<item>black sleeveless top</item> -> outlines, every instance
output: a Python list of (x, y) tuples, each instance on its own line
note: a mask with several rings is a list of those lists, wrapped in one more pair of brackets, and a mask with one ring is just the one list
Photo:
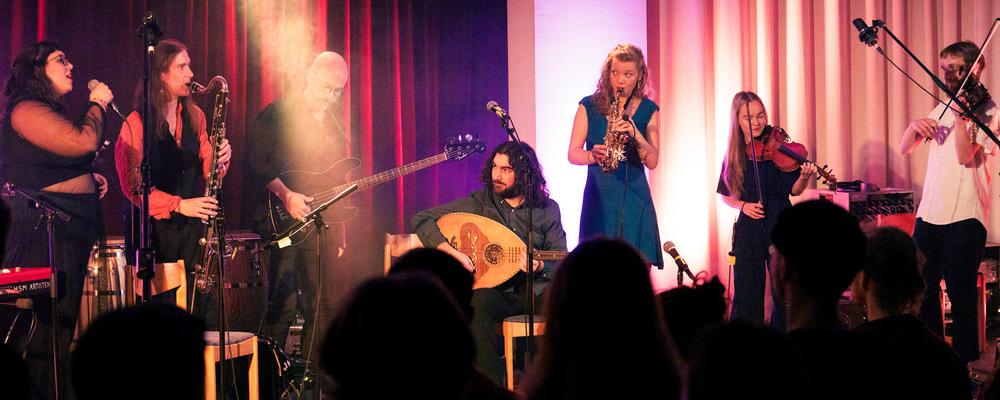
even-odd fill
[[(16, 100), (8, 107), (2, 123), (2, 132), (0, 136), (0, 183), (9, 182), (23, 188), (38, 190), (94, 171), (92, 163), (95, 158), (94, 152), (80, 157), (70, 157), (58, 155), (31, 143), (12, 127), (11, 114), (18, 103), (28, 100), (40, 101), (44, 105), (37, 114), (30, 116), (33, 123), (49, 126), (60, 119), (65, 120), (63, 115), (52, 103), (39, 99), (24, 98)], [(100, 141), (104, 119), (104, 111), (93, 102), (74, 125), (79, 128), (96, 130)], [(59, 131), (52, 134), (61, 134)]]
[[(200, 142), (188, 109), (185, 105), (181, 110), (182, 123), (181, 142), (179, 148), (165, 121), (154, 133), (149, 151), (150, 175), (151, 185), (165, 192), (185, 199), (201, 196), (199, 189), (201, 162), (199, 156)], [(158, 235), (181, 230), (196, 223), (197, 220), (173, 211), (169, 219), (151, 219), (152, 228), (151, 235), (153, 246), (157, 253), (157, 257), (166, 256), (170, 261), (177, 260), (169, 254), (176, 255), (177, 249), (159, 248), (168, 244), (159, 244)], [(125, 241), (127, 261), (130, 265), (135, 265), (135, 250), (139, 244), (139, 221), (132, 218), (133, 213), (125, 211), (126, 223)], [(126, 200), (126, 211), (130, 206), (136, 210), (135, 215), (139, 215), (138, 207)]]
[(199, 154), (200, 148), (198, 134), (194, 129), (190, 113), (187, 107), (182, 107), (181, 112), (182, 121), (181, 143), (179, 148), (175, 139), (170, 133), (166, 121), (162, 124), (154, 135), (154, 139), (149, 154), (151, 182), (153, 186), (165, 192), (184, 198), (201, 197), (198, 193), (199, 173), (201, 169)]

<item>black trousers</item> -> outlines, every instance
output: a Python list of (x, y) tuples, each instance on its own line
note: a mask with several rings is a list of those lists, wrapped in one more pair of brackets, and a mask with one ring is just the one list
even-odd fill
[[(71, 218), (68, 222), (58, 218), (53, 220), (54, 240), (53, 248), (59, 283), (58, 306), (58, 337), (60, 398), (73, 398), (70, 388), (70, 354), (69, 349), (76, 327), (85, 275), (92, 246), (104, 233), (98, 194), (68, 194), (39, 192), (33, 194), (65, 212)], [(41, 210), (35, 208), (34, 203), (18, 195), (9, 199), (12, 217), (3, 266), (17, 266), (36, 267), (49, 265), (48, 256), (47, 226)], [(38, 319), (37, 328), (26, 344), (27, 360), (31, 374), (34, 399), (45, 399), (54, 397), (53, 367), (51, 334), (53, 330), (50, 294), (32, 296)]]
[(976, 287), (978, 268), (983, 255), (986, 238), (986, 230), (982, 223), (975, 219), (969, 219), (945, 225), (934, 225), (917, 218), (913, 237), (918, 247), (927, 259), (921, 271), (927, 287), (925, 297), (920, 312), (920, 316), (936, 334), (943, 336), (944, 326), (942, 318), (940, 295), (940, 283), (942, 276), (946, 283), (948, 295), (952, 305), (953, 327), (953, 338), (952, 345), (965, 362), (970, 362), (979, 359), (977, 320), (976, 310), (977, 292)]
[(296, 314), (300, 313), (305, 319), (301, 341), (304, 356), (314, 363), (318, 361), (319, 345), (323, 340), (327, 328), (334, 315), (335, 310), (349, 290), (350, 272), (339, 253), (343, 242), (341, 233), (342, 225), (334, 224), (321, 235), (314, 233), (300, 243), (290, 247), (272, 250), (269, 274), (269, 294), (263, 333), (276, 339), (283, 349), (287, 339), (289, 328), (294, 321)]
[[(512, 289), (505, 290), (490, 288), (485, 288), (474, 290), (472, 298), (473, 316), (471, 323), (471, 328), (476, 350), (475, 366), (479, 371), (499, 385), (503, 385), (505, 372), (504, 364), (500, 356), (503, 352), (503, 344), (496, 330), (496, 325), (508, 317), (516, 315), (526, 314), (524, 291), (524, 285), (517, 285)], [(535, 297), (535, 311), (541, 310), (542, 296), (538, 293)], [(542, 285), (539, 281), (535, 285)]]

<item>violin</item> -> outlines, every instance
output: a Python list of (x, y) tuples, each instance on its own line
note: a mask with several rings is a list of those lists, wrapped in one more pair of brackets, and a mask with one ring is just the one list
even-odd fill
[(971, 111), (976, 112), (989, 101), (991, 100), (991, 96), (985, 86), (978, 80), (974, 77), (970, 77), (965, 87), (965, 90), (958, 96), (961, 101), (962, 99)]
[(808, 159), (808, 152), (804, 145), (791, 141), (786, 132), (781, 128), (768, 125), (764, 129), (761, 135), (753, 140), (759, 142), (753, 146), (746, 146), (746, 152), (749, 158), (760, 160), (771, 160), (778, 169), (784, 172), (791, 172), (800, 167), (803, 163), (810, 162), (817, 166), (817, 173), (823, 180), (825, 185), (836, 185), (836, 179), (828, 169), (826, 164), (821, 167), (817, 163)]

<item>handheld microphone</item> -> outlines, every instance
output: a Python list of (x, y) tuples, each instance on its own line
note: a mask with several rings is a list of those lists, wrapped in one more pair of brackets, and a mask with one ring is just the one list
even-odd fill
[(509, 119), (509, 116), (505, 110), (499, 106), (497, 102), (491, 99), (486, 105), (487, 110), (494, 113), (499, 117), (504, 120)]
[(868, 46), (875, 46), (877, 42), (876, 32), (876, 28), (868, 26), (862, 18), (857, 18), (852, 21), (854, 26), (858, 29), (859, 33), (859, 40), (864, 43)]
[[(120, 111), (114, 101), (110, 101), (109, 105), (112, 109), (122, 120), (126, 119)], [(95, 79), (91, 79), (87, 86), (89, 90), (93, 90), (97, 85), (101, 84), (101, 82)]]

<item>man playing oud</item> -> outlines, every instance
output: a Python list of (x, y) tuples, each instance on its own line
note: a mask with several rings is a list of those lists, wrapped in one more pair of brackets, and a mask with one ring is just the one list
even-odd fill
[[(410, 220), (414, 230), (425, 246), (440, 249), (458, 258), (468, 270), (475, 272), (476, 267), (469, 255), (461, 252), (449, 241), (457, 239), (444, 237), (437, 224), (438, 219), (449, 213), (462, 212), (483, 216), (504, 225), (526, 243), (528, 228), (528, 207), (533, 210), (531, 231), (532, 237), (532, 249), (565, 251), (567, 247), (558, 204), (549, 197), (535, 152), (529, 145), (505, 141), (494, 150), (481, 172), (480, 180), (485, 186), (467, 196), (441, 206), (419, 212)], [(512, 278), (496, 287), (475, 289), (472, 302), (474, 312), (471, 327), (477, 350), (476, 367), (495, 382), (501, 385), (503, 367), (499, 355), (502, 350), (494, 325), (510, 316), (525, 313), (524, 296), (526, 283), (526, 274), (519, 273)], [(541, 303), (541, 293), (555, 266), (553, 262), (535, 261), (534, 293), (536, 306)], [(527, 186), (529, 175), (532, 185)]]

